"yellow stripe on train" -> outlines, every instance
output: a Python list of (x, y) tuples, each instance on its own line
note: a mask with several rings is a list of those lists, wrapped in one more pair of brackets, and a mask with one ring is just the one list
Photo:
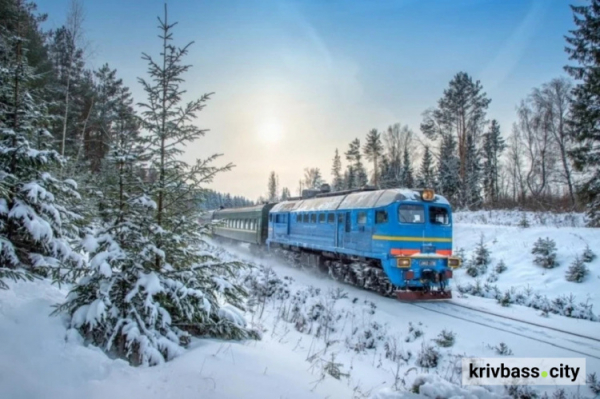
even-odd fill
[(418, 237), (396, 236), (391, 236), (373, 235), (371, 239), (376, 240), (402, 241), (419, 242), (425, 241), (430, 242), (447, 242), (451, 243), (453, 238), (444, 238), (422, 237)]

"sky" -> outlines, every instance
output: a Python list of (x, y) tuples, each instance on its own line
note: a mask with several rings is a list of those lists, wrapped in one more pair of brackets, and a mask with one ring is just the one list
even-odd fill
[[(193, 66), (185, 76), (186, 101), (214, 92), (195, 124), (208, 131), (205, 137), (187, 147), (185, 157), (190, 161), (216, 153), (223, 154), (218, 164), (233, 163), (235, 168), (216, 177), (210, 188), (254, 199), (266, 194), (269, 171), (277, 172), (281, 186), (296, 194), (305, 167), (318, 167), (328, 181), (335, 149), (343, 153), (354, 138), (363, 140), (370, 129), (383, 130), (395, 123), (407, 125), (418, 135), (423, 112), (435, 106), (454, 75), (462, 70), (480, 82), (491, 101), (487, 116), (498, 120), (504, 135), (509, 135), (516, 117), (515, 107), (531, 90), (554, 78), (566, 75), (563, 68), (568, 62), (564, 37), (574, 26), (570, 5), (584, 2), (579, 0), (306, 0), (178, 0), (168, 2), (169, 20), (179, 22), (174, 31), (174, 43), (182, 46), (193, 40), (186, 62)], [(146, 77), (147, 65), (141, 58), (143, 52), (157, 57), (160, 50), (156, 17), (163, 14), (164, 0), (82, 0), (86, 15), (84, 27), (89, 46), (88, 65), (96, 69), (107, 62), (132, 90), (137, 102), (146, 100), (137, 78)], [(49, 13), (45, 28), (57, 28), (64, 23), (70, 0), (37, 0), (40, 12)]]

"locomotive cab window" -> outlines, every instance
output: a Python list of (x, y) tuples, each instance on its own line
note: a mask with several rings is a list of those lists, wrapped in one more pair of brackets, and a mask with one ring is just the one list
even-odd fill
[(376, 224), (380, 224), (387, 223), (388, 221), (388, 215), (387, 211), (383, 210), (377, 210), (375, 216), (376, 214)]
[(424, 209), (422, 205), (414, 205), (404, 204), (399, 206), (398, 215), (399, 222), (402, 223), (420, 224), (424, 223)]
[(367, 217), (366, 212), (359, 212), (357, 215), (357, 223), (360, 224), (366, 224), (367, 222)]
[(448, 211), (446, 208), (430, 206), (429, 209), (429, 220), (431, 224), (445, 225), (449, 225), (450, 223)]

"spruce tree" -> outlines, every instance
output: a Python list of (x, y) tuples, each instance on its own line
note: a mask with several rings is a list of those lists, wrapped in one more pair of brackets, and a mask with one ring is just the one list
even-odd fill
[[(21, 34), (27, 29), (26, 24), (31, 14), (18, 2), (6, 17), (14, 19), (0, 26), (0, 288), (8, 288), (3, 279), (32, 279), (32, 273), (60, 275), (68, 264), (79, 266), (83, 263), (80, 255), (72, 250), (71, 243), (78, 233), (75, 223), (81, 217), (70, 210), (73, 202), (79, 198), (75, 182), (71, 180), (60, 180), (51, 173), (65, 161), (57, 152), (51, 149), (53, 137), (46, 128), (49, 124), (47, 106), (36, 82), (37, 74), (28, 64), (28, 43)], [(7, 30), (6, 25), (12, 25), (14, 31)]]
[(368, 177), (366, 171), (362, 162), (362, 158), (360, 140), (357, 138), (350, 143), (349, 149), (345, 154), (349, 163), (348, 168), (348, 184), (347, 188), (349, 189), (360, 188), (364, 186), (368, 183)]
[(349, 144), (349, 148), (345, 155), (348, 162), (347, 169), (345, 173), (345, 183), (346, 189), (353, 189), (361, 186), (358, 180), (358, 175), (360, 172), (357, 168), (357, 166), (360, 162), (360, 143), (359, 139), (355, 139)]
[(436, 188), (434, 165), (433, 167), (433, 158), (429, 148), (429, 146), (425, 146), (424, 154), (420, 168), (418, 179), (418, 185), (422, 188)]
[(414, 182), (412, 166), (408, 149), (409, 148), (405, 147), (403, 155), (403, 165), (401, 177), (402, 186), (410, 188), (414, 188)]
[(372, 129), (367, 135), (365, 144), (363, 149), (365, 156), (367, 160), (373, 162), (373, 177), (372, 181), (375, 186), (379, 185), (380, 176), (379, 171), (379, 162), (383, 154), (383, 146), (380, 133), (376, 129)]
[(456, 200), (459, 192), (460, 183), (459, 168), (459, 160), (456, 154), (456, 142), (453, 135), (448, 134), (442, 136), (439, 160), (437, 170), (437, 178), (440, 194), (446, 196), (453, 204)]
[(272, 203), (274, 203), (278, 201), (278, 186), (279, 188), (278, 178), (274, 170), (269, 174), (268, 187), (268, 201)]
[(484, 162), (483, 165), (483, 186), (486, 199), (489, 203), (494, 203), (498, 200), (499, 190), (498, 182), (499, 168), (499, 157), (506, 147), (505, 142), (500, 133), (500, 127), (496, 120), (492, 120), (489, 131), (484, 134), (483, 151)]
[[(123, 104), (124, 114), (116, 129), (106, 167), (113, 171), (104, 187), (103, 222), (95, 234), (87, 236), (81, 246), (89, 252), (91, 273), (74, 285), (66, 302), (57, 309), (71, 315), (71, 327), (77, 329), (88, 341), (117, 356), (125, 358), (132, 364), (156, 365), (176, 357), (190, 341), (190, 335), (225, 338), (246, 338), (254, 335), (247, 330), (235, 307), (241, 308), (245, 290), (232, 281), (240, 264), (226, 261), (204, 238), (205, 232), (198, 224), (200, 210), (196, 203), (204, 183), (210, 182), (216, 173), (232, 168), (211, 166), (214, 156), (191, 165), (181, 160), (182, 151), (205, 133), (192, 123), (209, 96), (181, 105), (183, 75), (190, 67), (181, 63), (190, 45), (180, 48), (172, 44), (172, 30), (175, 24), (168, 23), (166, 5), (164, 19), (159, 19), (162, 43), (160, 61), (144, 55), (148, 63), (150, 80), (139, 79), (148, 97), (148, 103), (140, 104), (142, 111), (141, 119), (131, 118), (127, 103)], [(148, 167), (156, 172), (156, 177), (142, 172)], [(143, 137), (138, 134), (138, 121), (146, 133)]]
[(475, 187), (478, 183), (479, 176), (469, 176), (470, 171), (474, 171), (474, 153), (472, 146), (478, 149), (479, 140), (486, 122), (486, 111), (491, 101), (483, 90), (481, 83), (473, 80), (466, 72), (459, 72), (453, 77), (443, 95), (439, 100), (437, 108), (427, 111), (421, 127), (422, 132), (429, 138), (434, 140), (441, 137), (443, 140), (446, 135), (454, 135), (456, 139), (456, 147), (459, 162), (458, 167), (459, 185), (458, 189), (460, 194), (458, 198), (460, 206), (469, 206), (472, 201)]
[(592, 227), (600, 227), (600, 83), (600, 59), (597, 55), (600, 51), (600, 0), (590, 0), (589, 4), (585, 5), (571, 6), (576, 27), (566, 39), (568, 44), (566, 49), (570, 59), (578, 63), (578, 66), (566, 66), (567, 72), (578, 81), (573, 91), (573, 101), (571, 107), (571, 127), (573, 134), (575, 146), (570, 152), (575, 168), (582, 173), (582, 179), (577, 187), (578, 193), (587, 206), (588, 225)]
[(332, 184), (331, 191), (339, 191), (343, 189), (344, 183), (342, 173), (342, 168), (341, 159), (337, 148), (336, 147), (332, 168)]
[(468, 208), (478, 207), (482, 203), (481, 192), (481, 174), (480, 153), (475, 144), (473, 136), (469, 135), (467, 138), (466, 165), (466, 180), (463, 184), (463, 189), (461, 192), (462, 198), (461, 203)]

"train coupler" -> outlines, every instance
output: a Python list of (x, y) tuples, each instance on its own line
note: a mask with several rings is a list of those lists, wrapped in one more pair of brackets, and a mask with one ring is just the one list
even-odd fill
[(430, 291), (432, 290), (424, 291), (413, 291), (397, 290), (396, 293), (397, 299), (403, 301), (413, 301), (432, 300), (436, 300), (451, 299), (452, 295), (451, 291)]

